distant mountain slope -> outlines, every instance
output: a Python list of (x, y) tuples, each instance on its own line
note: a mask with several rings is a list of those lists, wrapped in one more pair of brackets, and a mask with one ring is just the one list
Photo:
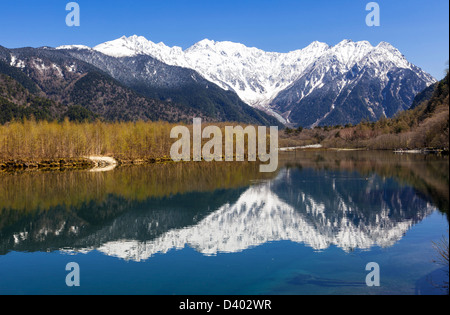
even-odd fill
[(236, 92), (243, 101), (257, 108), (261, 108), (284, 122), (306, 126), (358, 123), (363, 119), (377, 120), (382, 116), (392, 117), (399, 111), (409, 109), (416, 94), (435, 82), (434, 78), (409, 62), (398, 50), (388, 43), (383, 42), (374, 47), (367, 41), (356, 42), (345, 40), (333, 47), (315, 41), (306, 48), (286, 53), (266, 52), (256, 48), (250, 48), (238, 43), (203, 40), (183, 51), (180, 47), (168, 47), (162, 43), (156, 44), (140, 36), (124, 37), (95, 46), (93, 50), (118, 58), (146, 55), (151, 56), (167, 64), (179, 66), (195, 70), (208, 80), (215, 83), (223, 89)]
[(416, 95), (410, 108), (410, 109), (414, 109), (415, 108), (423, 102), (430, 100), (439, 82), (435, 82), (437, 83), (432, 84)]
[(100, 69), (125, 85), (142, 94), (153, 99), (159, 99), (176, 103), (192, 108), (217, 121), (233, 121), (267, 125), (280, 125), (276, 119), (264, 113), (249, 106), (240, 100), (236, 94), (230, 91), (225, 91), (213, 83), (205, 79), (195, 71), (188, 69), (165, 64), (147, 55), (140, 55), (129, 57), (112, 57), (93, 50), (66, 47), (65, 51), (77, 59), (82, 60)]
[(61, 107), (57, 103), (43, 97), (38, 96), (31, 93), (23, 85), (13, 78), (2, 73), (6, 68), (4, 63), (0, 60), (0, 125), (15, 119), (29, 118), (32, 116), (38, 119), (46, 119), (48, 120), (55, 119), (60, 116)]
[(449, 147), (449, 75), (447, 71), (446, 77), (434, 85), (434, 89), (429, 99), (425, 99), (422, 103), (418, 104), (415, 108), (401, 113), (390, 121), (391, 125), (397, 130), (401, 130), (400, 136), (409, 139), (408, 146), (412, 148), (429, 148), (446, 150), (448, 153)]
[[(190, 120), (194, 115), (209, 120), (213, 119), (196, 110), (180, 104), (148, 98), (123, 85), (99, 69), (87, 63), (72, 57), (68, 52), (45, 49), (26, 48), (9, 50), (3, 48), (0, 57), (0, 73), (14, 80), (27, 91), (27, 96), (38, 97), (48, 100), (50, 115), (38, 116), (47, 119), (57, 119), (63, 117), (66, 112), (74, 106), (81, 106), (89, 112), (105, 120), (162, 120), (174, 122), (184, 120)], [(23, 107), (28, 105), (23, 102), (18, 102), (4, 94), (3, 98), (8, 101), (10, 108), (12, 104)], [(4, 91), (9, 89), (2, 84)]]
[(449, 74), (448, 71), (445, 78), (434, 85), (434, 89), (432, 93), (430, 98), (417, 105), (415, 109), (417, 112), (417, 118), (419, 122), (423, 122), (425, 120), (434, 116), (438, 116), (443, 118), (447, 120), (446, 125), (447, 140), (448, 142), (449, 115)]

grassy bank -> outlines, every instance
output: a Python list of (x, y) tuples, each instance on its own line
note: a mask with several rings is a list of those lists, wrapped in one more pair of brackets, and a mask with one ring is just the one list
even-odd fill
[(173, 125), (162, 122), (154, 122), (150, 123), (140, 122), (134, 123), (130, 122), (106, 123), (101, 122), (89, 123), (78, 123), (66, 121), (62, 123), (54, 122), (27, 120), (23, 122), (15, 122), (0, 126), (0, 161), (12, 160), (37, 161), (67, 159), (74, 159), (92, 155), (107, 155), (122, 159), (155, 158), (169, 154), (171, 145), (170, 132)]
[[(71, 122), (67, 119), (63, 122), (55, 122), (27, 120), (19, 122), (11, 122), (0, 126), (0, 169), (43, 168), (84, 168), (92, 166), (92, 162), (86, 157), (93, 156), (107, 156), (112, 157), (120, 164), (134, 164), (167, 162), (171, 161), (170, 150), (176, 139), (171, 139), (170, 134), (173, 127), (180, 125), (166, 122), (146, 122), (142, 121), (134, 122)], [(236, 123), (213, 123), (222, 130), (222, 134), (225, 135), (225, 126), (234, 126)], [(203, 123), (202, 129), (212, 124)], [(192, 137), (192, 125), (186, 125), (191, 132)], [(203, 145), (210, 139), (203, 139)], [(225, 143), (225, 136), (223, 136), (223, 146)], [(245, 139), (245, 147), (247, 147), (247, 139)], [(193, 144), (191, 140), (191, 154)]]

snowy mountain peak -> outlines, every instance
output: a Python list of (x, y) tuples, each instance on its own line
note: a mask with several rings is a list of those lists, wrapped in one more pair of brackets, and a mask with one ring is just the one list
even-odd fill
[[(322, 42), (316, 41), (313, 42), (303, 49), (304, 50), (327, 50), (331, 47), (327, 44)], [(291, 52), (291, 53), (301, 51), (302, 49), (298, 50), (296, 50)]]
[(197, 46), (202, 47), (206, 47), (215, 45), (215, 41), (207, 39), (204, 39), (195, 44)]
[(394, 46), (387, 42), (383, 41), (379, 43), (376, 47), (379, 48), (383, 48), (389, 50), (397, 50)]

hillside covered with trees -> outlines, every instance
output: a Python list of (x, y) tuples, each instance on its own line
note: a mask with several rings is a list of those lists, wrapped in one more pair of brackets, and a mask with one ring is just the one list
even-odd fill
[(417, 96), (413, 107), (409, 110), (401, 112), (391, 119), (383, 118), (376, 122), (364, 121), (355, 126), (349, 125), (344, 126), (318, 127), (309, 130), (297, 129), (286, 129), (280, 132), (280, 146), (289, 147), (316, 144), (321, 144), (327, 148), (355, 148), (396, 150), (428, 149), (448, 151), (449, 145), (449, 76), (447, 71), (446, 77)]

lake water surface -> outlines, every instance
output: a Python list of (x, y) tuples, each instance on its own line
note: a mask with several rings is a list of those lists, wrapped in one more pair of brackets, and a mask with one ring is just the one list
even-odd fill
[[(271, 174), (260, 174), (258, 165), (250, 163), (201, 163), (167, 164), (121, 167), (109, 172), (70, 171), (0, 174), (0, 294), (216, 294), (227, 295), (268, 294), (446, 294), (441, 286), (449, 277), (436, 260), (439, 256), (434, 244), (448, 236), (449, 182), (449, 158), (430, 155), (401, 155), (385, 152), (311, 152), (282, 153), (278, 172)], [(367, 287), (366, 282), (366, 264), (376, 262), (380, 267), (381, 287)], [(76, 262), (80, 268), (80, 287), (66, 286), (66, 264)]]

